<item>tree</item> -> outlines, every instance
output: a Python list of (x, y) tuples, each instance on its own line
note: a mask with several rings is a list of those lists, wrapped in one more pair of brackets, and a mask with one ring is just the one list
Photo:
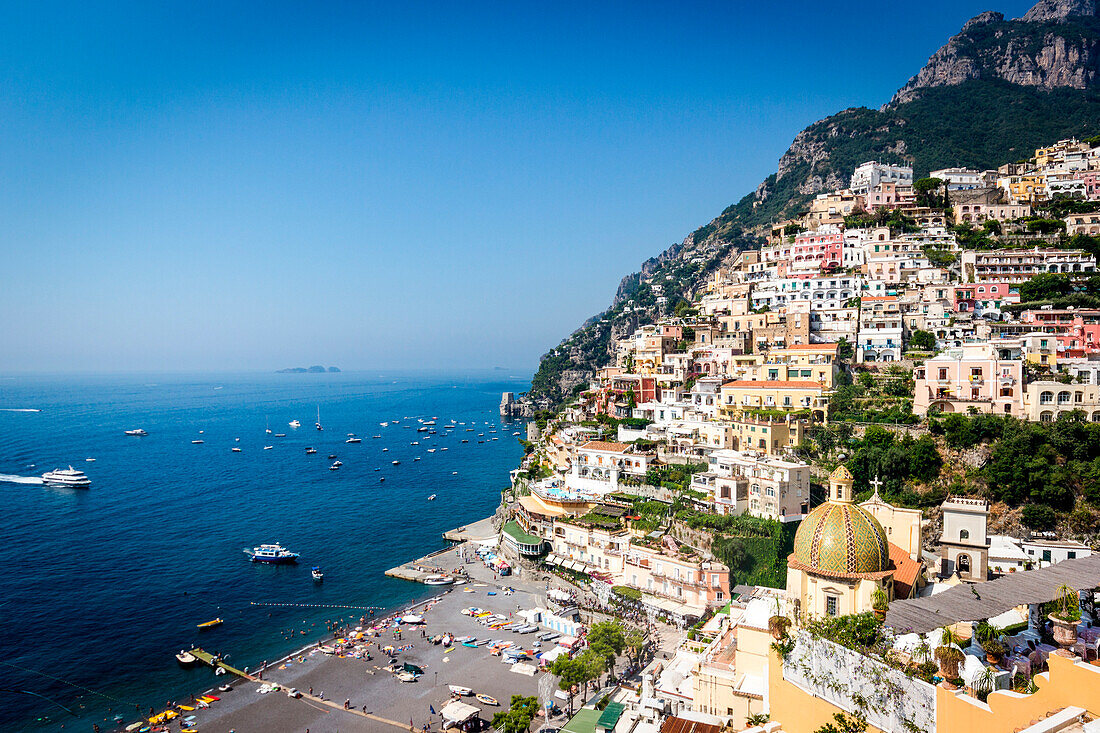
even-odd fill
[(492, 727), (496, 730), (503, 730), (507, 733), (527, 733), (533, 720), (539, 709), (538, 697), (528, 696), (512, 695), (510, 710), (497, 712), (492, 719)]
[(590, 666), (583, 658), (583, 654), (575, 658), (560, 657), (551, 664), (550, 671), (559, 678), (559, 687), (568, 694), (568, 711), (571, 717), (573, 710), (572, 705), (574, 695), (580, 690), (581, 686), (587, 683), (592, 678), (589, 674)]
[(1028, 504), (1023, 507), (1021, 520), (1024, 525), (1031, 529), (1042, 531), (1049, 531), (1054, 529), (1057, 523), (1057, 515), (1051, 507), (1037, 504)]
[(1068, 295), (1072, 293), (1073, 289), (1068, 275), (1056, 273), (1041, 273), (1030, 278), (1019, 286), (1020, 301), (1024, 303), (1051, 299)]
[(936, 340), (933, 334), (927, 331), (917, 329), (909, 339), (909, 345), (911, 349), (926, 351), (934, 351), (936, 347)]
[(613, 670), (617, 655), (621, 654), (626, 646), (625, 636), (620, 624), (610, 621), (604, 621), (592, 625), (586, 637), (589, 651), (601, 658), (603, 662), (603, 671), (611, 672)]
[(838, 347), (838, 359), (842, 361), (850, 361), (854, 355), (854, 348), (850, 342), (846, 338), (842, 337), (837, 343)]
[(624, 638), (628, 655), (632, 663), (637, 663), (645, 644), (645, 636), (639, 629), (631, 628), (625, 632)]
[(750, 727), (761, 726), (770, 721), (770, 715), (766, 713), (755, 713), (747, 716), (745, 722), (746, 726)]

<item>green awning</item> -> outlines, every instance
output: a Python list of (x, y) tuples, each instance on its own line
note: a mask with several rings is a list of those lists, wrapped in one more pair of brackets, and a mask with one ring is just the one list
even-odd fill
[(539, 537), (530, 534), (526, 532), (513, 520), (505, 523), (501, 530), (509, 535), (520, 544), (541, 546), (543, 540)]
[(609, 702), (597, 722), (595, 727), (596, 731), (609, 731), (613, 729), (617, 723), (624, 710), (624, 704), (617, 702)]
[(562, 729), (562, 733), (594, 733), (597, 720), (600, 718), (600, 711), (588, 708), (581, 708), (569, 721)]

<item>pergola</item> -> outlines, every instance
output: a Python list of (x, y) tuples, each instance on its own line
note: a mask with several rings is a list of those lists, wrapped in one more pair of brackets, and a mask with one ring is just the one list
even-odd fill
[(959, 622), (971, 622), (989, 619), (1017, 606), (1045, 603), (1057, 598), (1057, 589), (1064, 585), (1079, 591), (1100, 587), (1100, 553), (1088, 557), (1066, 560), (1045, 568), (1009, 574), (990, 582), (958, 585), (935, 595), (891, 602), (887, 614), (885, 624), (902, 633), (922, 633)]

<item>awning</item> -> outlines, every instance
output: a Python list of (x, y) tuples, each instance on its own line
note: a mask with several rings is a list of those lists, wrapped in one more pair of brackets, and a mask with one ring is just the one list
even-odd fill
[(887, 611), (886, 624), (899, 631), (922, 633), (961, 621), (978, 621), (993, 618), (1016, 606), (1048, 602), (1058, 596), (1058, 588), (1065, 583), (1075, 590), (1091, 589), (1100, 586), (1100, 554), (1081, 558), (1066, 560), (1042, 569), (1012, 573), (991, 581), (977, 584), (962, 584), (932, 596), (893, 601)]
[(476, 716), (480, 713), (480, 709), (474, 706), (459, 701), (455, 701), (448, 704), (441, 709), (440, 713), (445, 720), (452, 721), (456, 723), (462, 723)]

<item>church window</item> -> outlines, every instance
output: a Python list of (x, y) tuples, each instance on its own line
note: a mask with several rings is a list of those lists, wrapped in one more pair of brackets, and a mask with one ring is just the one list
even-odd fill
[(965, 540), (969, 538), (969, 531), (963, 528), (960, 532), (960, 540)]
[(838, 616), (838, 597), (829, 594), (826, 598), (826, 614), (829, 616)]

